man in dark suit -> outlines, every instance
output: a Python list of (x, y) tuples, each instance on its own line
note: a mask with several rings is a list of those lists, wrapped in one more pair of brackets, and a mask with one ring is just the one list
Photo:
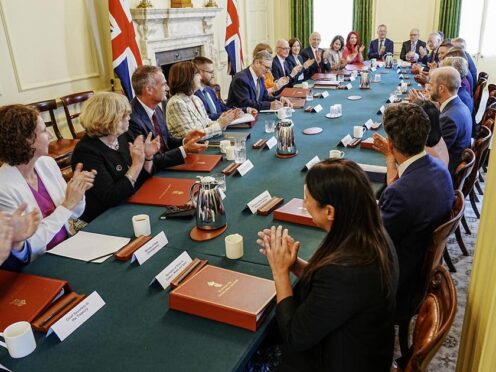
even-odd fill
[(406, 61), (413, 62), (417, 62), (419, 58), (419, 53), (420, 47), (426, 49), (426, 43), (419, 39), (419, 28), (415, 28), (410, 31), (410, 40), (403, 42), (402, 47), (400, 54), (400, 59)]
[(433, 230), (446, 221), (449, 217), (454, 200), (454, 191), (450, 175), (444, 164), (440, 160), (425, 153), (425, 145), (430, 129), (429, 117), (419, 105), (406, 103), (388, 106), (384, 114), (384, 128), (388, 136), (385, 153), (388, 160), (398, 164), (398, 179), (390, 184), (382, 194), (379, 203), (384, 225), (394, 243), (398, 256), (400, 271), (397, 299), (396, 318), (398, 322), (409, 318), (419, 303), (413, 303), (413, 297), (423, 283), (420, 277), (423, 262), (427, 247), (430, 243)]
[(308, 68), (307, 72), (307, 76), (310, 77), (316, 73), (323, 73), (331, 71), (331, 66), (330, 62), (324, 59), (323, 56), (324, 50), (319, 47), (321, 40), (321, 35), (317, 32), (313, 32), (309, 38), (310, 46), (304, 49), (301, 53), (304, 63), (308, 60), (313, 60), (314, 62)]
[(161, 169), (184, 163), (187, 153), (204, 151), (208, 145), (196, 143), (204, 134), (198, 131), (192, 131), (184, 138), (178, 138), (171, 136), (168, 132), (164, 114), (160, 104), (167, 99), (168, 85), (160, 67), (144, 65), (137, 68), (133, 74), (132, 79), (132, 83), (136, 96), (130, 103), (132, 111), (129, 123), (129, 130), (134, 136), (142, 135), (146, 138), (151, 131), (154, 139), (157, 135), (161, 137), (161, 149), (154, 157), (154, 165)]
[(295, 82), (295, 78), (303, 69), (303, 65), (295, 65), (291, 70), (290, 68), (287, 59), (289, 55), (290, 49), (288, 41), (284, 39), (279, 39), (276, 43), (276, 55), (273, 59), (272, 68), (272, 73), (275, 80), (285, 77), (289, 78), (288, 86), (291, 87)]
[(455, 39), (451, 39), (452, 44), (456, 47), (463, 49), (468, 63), (469, 69), (472, 79), (473, 84), (472, 85), (472, 86), (474, 90), (478, 80), (477, 69), (473, 60), (471, 56), (466, 50), (466, 43), (464, 39), (462, 38), (453, 38)]
[(378, 38), (375, 39), (370, 42), (368, 52), (368, 60), (373, 58), (378, 59), (383, 59), (384, 55), (388, 53), (394, 54), (394, 45), (393, 41), (387, 38), (387, 26), (383, 24), (378, 26), (377, 31)]
[(227, 106), (246, 107), (252, 107), (258, 110), (278, 109), (284, 106), (292, 107), (291, 101), (282, 96), (279, 101), (276, 97), (269, 95), (265, 87), (263, 75), (272, 68), (272, 57), (270, 53), (264, 50), (256, 54), (251, 65), (247, 68), (239, 72), (233, 78), (229, 90), (227, 102)]
[[(233, 108), (227, 106), (223, 101), (219, 99), (215, 91), (211, 86), (213, 80), (215, 69), (214, 71), (213, 61), (203, 56), (193, 58), (193, 62), (199, 69), (201, 77), (201, 88), (196, 91), (195, 95), (201, 99), (204, 105), (206, 111), (210, 119), (216, 121), (222, 113)], [(242, 107), (243, 111), (253, 115), (257, 114), (257, 110), (250, 107)]]
[(454, 68), (450, 66), (436, 68), (432, 71), (430, 81), (431, 85), (430, 98), (440, 104), (440, 124), (442, 136), (446, 144), (449, 154), (449, 170), (452, 176), (457, 166), (460, 162), (461, 154), (465, 148), (470, 147), (471, 143), (472, 119), (470, 111), (457, 95), (458, 90), (461, 84), (461, 80), (459, 72)]
[(429, 55), (425, 47), (419, 48), (419, 63), (422, 63), (426, 65), (433, 62), (437, 63), (439, 62), (438, 49), (441, 44), (443, 39), (439, 33), (435, 32), (430, 34), (428, 40), (427, 44), (430, 51)]

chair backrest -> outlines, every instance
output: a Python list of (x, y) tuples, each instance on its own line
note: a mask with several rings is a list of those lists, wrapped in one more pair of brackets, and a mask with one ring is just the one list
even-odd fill
[(455, 170), (454, 179), (454, 189), (461, 191), (466, 178), (472, 170), (473, 166), (475, 162), (475, 154), (469, 147), (462, 152), (461, 159), (460, 163)]
[(489, 97), (493, 97), (496, 96), (496, 84), (490, 84), (489, 83), (488, 88)]
[(494, 97), (489, 97), (486, 103), (486, 106), (481, 120), (481, 124), (482, 124), (489, 118), (491, 118), (496, 119), (496, 96), (492, 96)]
[(58, 140), (63, 139), (63, 137), (58, 127), (55, 115), (55, 111), (57, 110), (57, 105), (55, 99), (48, 100), (31, 103), (27, 105), (36, 109), (41, 113), (44, 112), (48, 112), (50, 117), (50, 121), (45, 121), (46, 127), (52, 127), (56, 137)]
[(480, 104), (483, 92), (488, 80), (488, 74), (484, 72), (480, 72), (478, 76), (478, 80), (475, 87), (473, 96), (474, 108), (474, 113), (477, 114)]
[(68, 125), (72, 135), (75, 140), (78, 136), (73, 119), (79, 118), (80, 112), (75, 112), (71, 114), (69, 107), (73, 105), (82, 103), (91, 97), (95, 93), (92, 91), (86, 91), (64, 96), (59, 98), (62, 102)]
[(483, 165), (481, 160), (490, 143), (492, 132), (486, 125), (482, 125), (480, 129), (479, 133), (472, 146), (472, 149), (475, 154), (475, 161), (472, 170), (469, 175), (466, 179), (462, 189), (464, 195), (468, 196), (473, 187), (476, 180), (477, 180), (479, 168)]
[(455, 318), (457, 306), (457, 297), (455, 285), (448, 271), (440, 265), (434, 269), (427, 295), (421, 305), (416, 322), (413, 334), (412, 345), (412, 355), (405, 370), (409, 372), (426, 371), (430, 362), (441, 346), (451, 327)]

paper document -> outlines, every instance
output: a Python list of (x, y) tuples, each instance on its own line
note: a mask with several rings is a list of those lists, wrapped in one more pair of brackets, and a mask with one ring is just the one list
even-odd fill
[(81, 231), (72, 237), (62, 242), (52, 249), (48, 253), (80, 260), (85, 261), (89, 261), (95, 258), (108, 254), (110, 255), (94, 261), (93, 262), (99, 263), (103, 262), (110, 257), (112, 253), (120, 249), (130, 241), (130, 238), (118, 237)]
[(233, 125), (238, 124), (251, 122), (255, 120), (255, 118), (250, 114), (246, 113), (244, 114), (238, 118), (232, 121), (229, 125)]

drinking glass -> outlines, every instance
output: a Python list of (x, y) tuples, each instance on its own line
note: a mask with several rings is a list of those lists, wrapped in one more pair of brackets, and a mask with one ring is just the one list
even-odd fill
[(234, 159), (235, 163), (240, 164), (245, 162), (246, 160), (246, 140), (244, 139), (237, 139), (235, 140)]

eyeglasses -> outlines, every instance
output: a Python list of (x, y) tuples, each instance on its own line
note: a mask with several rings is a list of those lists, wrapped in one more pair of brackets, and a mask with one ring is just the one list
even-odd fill
[(261, 66), (263, 67), (265, 71), (270, 70), (271, 70), (272, 66), (271, 65), (269, 66), (265, 65), (264, 63), (260, 62)]
[(286, 50), (290, 50), (290, 48), (288, 47), (278, 47), (279, 49)]
[(202, 72), (208, 73), (213, 75), (215, 72), (214, 70), (208, 71), (210, 70), (205, 70), (201, 69)]

